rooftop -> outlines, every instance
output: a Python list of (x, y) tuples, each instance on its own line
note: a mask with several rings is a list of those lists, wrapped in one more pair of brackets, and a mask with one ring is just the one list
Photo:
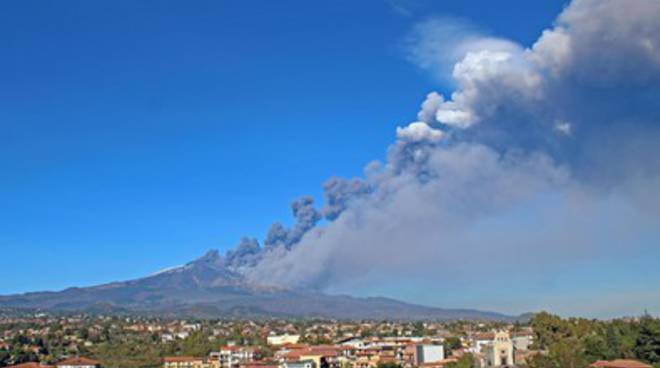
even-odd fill
[(653, 368), (652, 366), (641, 362), (640, 361), (623, 359), (619, 359), (611, 361), (598, 361), (590, 365), (590, 367), (609, 368)]

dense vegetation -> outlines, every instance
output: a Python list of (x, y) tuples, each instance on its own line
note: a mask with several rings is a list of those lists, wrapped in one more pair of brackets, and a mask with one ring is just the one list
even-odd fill
[(608, 321), (591, 320), (579, 318), (562, 319), (557, 316), (546, 313), (539, 313), (532, 319), (531, 324), (537, 337), (533, 347), (546, 353), (535, 356), (529, 364), (530, 368), (582, 368), (597, 360), (608, 360), (625, 358), (641, 360), (660, 368), (660, 319), (645, 315), (638, 319), (619, 319)]
[[(53, 364), (64, 356), (77, 355), (99, 360), (105, 368), (124, 367), (161, 367), (161, 357), (170, 356), (205, 356), (230, 341), (243, 344), (265, 345), (265, 341), (258, 336), (246, 337), (238, 327), (227, 332), (227, 336), (215, 337), (209, 329), (204, 329), (189, 334), (186, 338), (163, 341), (157, 333), (139, 333), (127, 331), (121, 327), (121, 319), (113, 318), (101, 323), (92, 319), (75, 328), (64, 328), (57, 323), (50, 324), (48, 334), (43, 337), (31, 337), (20, 333), (8, 342), (13, 347), (10, 351), (0, 347), (0, 367), (35, 361)], [(17, 330), (39, 327), (31, 324), (20, 325), (3, 325), (0, 331)], [(77, 343), (77, 339), (88, 341), (89, 345)], [(268, 349), (264, 349), (265, 354), (269, 353)]]
[[(161, 365), (161, 358), (170, 355), (206, 356), (211, 350), (217, 350), (218, 342), (211, 342), (206, 335), (199, 333), (193, 333), (188, 338), (169, 342), (162, 342), (157, 336), (133, 334), (114, 334), (110, 333), (98, 339), (94, 339), (97, 343), (91, 347), (75, 346), (75, 354), (90, 357), (103, 362), (104, 367), (156, 367)], [(43, 361), (49, 363), (56, 363), (58, 356), (74, 353), (73, 346), (57, 339), (37, 339), (31, 340), (24, 338), (20, 343), (29, 344), (33, 346), (40, 346), (42, 356), (47, 356)], [(37, 354), (18, 349), (7, 351), (0, 349), (0, 367), (7, 365), (39, 360)]]

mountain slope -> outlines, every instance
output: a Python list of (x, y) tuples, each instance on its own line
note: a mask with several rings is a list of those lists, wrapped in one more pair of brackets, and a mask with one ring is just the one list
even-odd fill
[(202, 257), (183, 266), (163, 271), (145, 278), (82, 288), (71, 288), (56, 292), (39, 292), (5, 296), (0, 296), (0, 307), (25, 308), (60, 311), (123, 312), (212, 318), (229, 317), (317, 317), (347, 319), (436, 319), (441, 320), (462, 319), (512, 320), (516, 318), (488, 311), (441, 309), (410, 304), (386, 298), (359, 298), (347, 296), (334, 296), (316, 292), (268, 287), (247, 283), (239, 273), (226, 266), (221, 256), (214, 250)]

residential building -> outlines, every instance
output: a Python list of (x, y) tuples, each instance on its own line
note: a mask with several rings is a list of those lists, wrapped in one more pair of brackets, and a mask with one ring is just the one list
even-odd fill
[(242, 368), (281, 368), (279, 364), (275, 362), (271, 361), (251, 361), (253, 362), (241, 363), (239, 367)]
[(54, 366), (48, 365), (44, 365), (38, 362), (26, 362), (28, 363), (24, 363), (16, 365), (11, 366), (10, 368), (55, 368)]
[(481, 353), (484, 347), (491, 344), (495, 338), (495, 334), (491, 332), (487, 333), (479, 333), (475, 335), (471, 339), (472, 343), (468, 351), (472, 353)]
[(516, 332), (512, 334), (512, 342), (516, 351), (527, 351), (532, 344), (534, 339), (534, 336), (532, 332)]
[(230, 345), (232, 346), (224, 346), (217, 352), (212, 352), (210, 355), (210, 359), (214, 366), (222, 368), (237, 368), (242, 364), (251, 362), (258, 359), (258, 350), (253, 347), (249, 347)]
[(318, 368), (313, 360), (297, 360), (295, 361), (285, 361), (281, 363), (280, 367), (283, 368)]
[(67, 359), (57, 363), (56, 366), (58, 368), (100, 368), (100, 362), (94, 360), (82, 357), (73, 358)]
[(366, 343), (364, 339), (356, 337), (348, 337), (337, 342), (339, 345), (353, 347), (351, 348), (361, 349), (365, 348), (368, 344)]
[(300, 339), (300, 335), (295, 335), (286, 334), (282, 335), (272, 335), (267, 337), (267, 342), (270, 346), (271, 345), (297, 344), (298, 343)]
[(598, 361), (590, 365), (590, 367), (597, 368), (654, 368), (650, 365), (646, 364), (639, 361), (626, 359), (619, 359), (611, 361)]
[(339, 366), (340, 352), (336, 347), (332, 346), (312, 346), (311, 348), (304, 350), (300, 352), (300, 359), (304, 361), (309, 360), (314, 361), (316, 367), (321, 368), (338, 368)]
[(206, 362), (204, 358), (193, 357), (187, 356), (182, 356), (178, 357), (167, 357), (163, 358), (163, 368), (210, 368), (210, 365)]
[(444, 350), (444, 345), (416, 344), (414, 347), (414, 360), (413, 364), (417, 366), (427, 363), (433, 363), (441, 361), (445, 359)]

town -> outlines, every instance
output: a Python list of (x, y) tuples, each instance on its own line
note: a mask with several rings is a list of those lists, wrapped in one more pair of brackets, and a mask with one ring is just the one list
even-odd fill
[(530, 320), (509, 323), (486, 321), (351, 321), (302, 319), (222, 320), (198, 320), (76, 314), (72, 315), (5, 313), (0, 318), (0, 365), (22, 368), (89, 368), (138, 367), (187, 368), (407, 368), (528, 367), (532, 368), (571, 367), (648, 368), (660, 365), (660, 320), (649, 316), (608, 321), (580, 319), (563, 319), (547, 313), (539, 313)]

